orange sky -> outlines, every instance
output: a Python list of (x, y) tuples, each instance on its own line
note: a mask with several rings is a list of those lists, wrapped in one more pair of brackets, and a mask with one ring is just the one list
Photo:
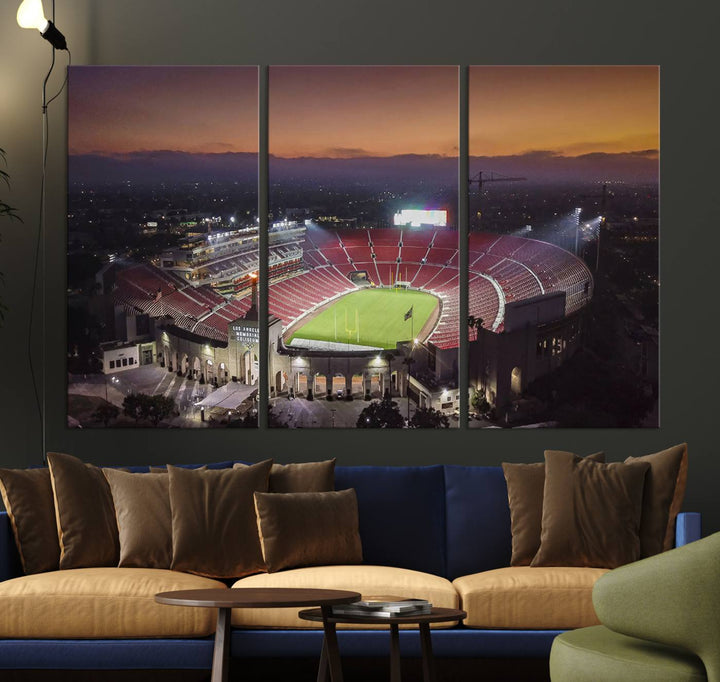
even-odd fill
[(590, 67), (556, 66), (488, 67), (470, 68), (470, 154), (475, 155), (504, 155), (543, 150), (572, 156), (593, 152), (624, 152), (659, 148), (659, 69), (654, 66), (612, 66)]
[[(385, 156), (408, 153), (453, 156), (457, 155), (457, 68), (453, 66), (399, 66), (377, 67), (279, 66), (270, 68), (270, 153), (287, 157), (307, 156), (324, 157)], [(659, 148), (658, 67), (477, 67), (470, 69), (470, 134), (472, 155), (509, 155), (541, 150), (572, 156), (592, 152), (623, 152)], [(257, 67), (79, 67), (70, 70), (69, 151), (73, 154), (97, 152), (107, 154), (154, 150), (176, 150), (192, 152), (257, 151)]]
[(409, 153), (456, 156), (458, 140), (457, 67), (451, 66), (279, 66), (270, 68), (270, 149), (273, 154), (286, 157), (310, 156), (319, 157), (386, 156)]

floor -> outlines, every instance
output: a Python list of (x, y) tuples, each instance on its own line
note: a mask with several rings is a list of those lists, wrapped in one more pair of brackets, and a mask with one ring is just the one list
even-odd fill
[[(437, 663), (438, 682), (549, 682), (547, 659), (439, 659)], [(65, 671), (0, 671), (1, 682), (209, 682), (209, 672), (195, 671)], [(316, 682), (317, 662), (309, 659), (286, 659), (271, 661), (260, 659), (247, 659), (235, 662), (231, 677), (232, 681), (243, 682)], [(359, 658), (342, 660), (345, 682), (385, 682), (390, 679), (386, 660)], [(421, 682), (422, 677), (419, 659), (405, 659), (403, 663), (403, 682)]]

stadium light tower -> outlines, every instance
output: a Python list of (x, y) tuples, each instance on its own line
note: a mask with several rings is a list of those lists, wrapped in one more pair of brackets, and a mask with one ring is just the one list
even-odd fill
[(576, 257), (578, 255), (579, 235), (580, 219), (582, 208), (578, 207), (574, 209), (575, 234), (575, 246), (574, 253)]
[(595, 272), (597, 273), (599, 269), (601, 235), (602, 227), (606, 224), (607, 208), (607, 203), (609, 195), (607, 187), (607, 183), (603, 183), (601, 194), (587, 195), (581, 195), (582, 198), (600, 198), (600, 222), (598, 226), (596, 245), (596, 255)]

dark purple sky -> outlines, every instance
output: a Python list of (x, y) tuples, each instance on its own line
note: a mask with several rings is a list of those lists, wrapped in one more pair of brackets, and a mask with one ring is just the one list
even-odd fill
[(140, 66), (75, 66), (70, 68), (69, 89), (69, 122), (68, 145), (70, 154), (120, 154), (137, 151), (162, 150), (196, 152), (256, 152), (258, 143), (257, 120), (257, 66), (180, 66), (176, 67)]

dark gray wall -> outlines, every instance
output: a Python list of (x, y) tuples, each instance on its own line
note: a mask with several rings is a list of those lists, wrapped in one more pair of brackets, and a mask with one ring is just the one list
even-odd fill
[[(561, 448), (584, 452), (605, 449), (611, 460), (650, 452), (683, 441), (689, 441), (690, 470), (686, 509), (703, 511), (706, 532), (720, 530), (720, 506), (717, 502), (720, 462), (717, 450), (717, 328), (715, 308), (720, 240), (718, 235), (716, 30), (720, 20), (716, 3), (688, 3), (665, 10), (660, 3), (645, 0), (593, 3), (566, 0), (489, 2), (409, 0), (125, 0), (119, 1), (57, 0), (57, 24), (66, 35), (76, 64), (117, 64), (660, 64), (662, 68), (662, 177), (661, 430), (607, 430), (406, 432), (276, 431), (72, 431), (65, 428), (64, 286), (65, 280), (65, 96), (52, 106), (48, 194), (47, 331), (47, 448), (63, 450), (95, 462), (206, 461), (230, 457), (300, 459), (337, 456), (340, 463), (455, 463), (496, 464), (504, 460), (525, 461), (541, 459), (543, 448)], [(11, 199), (25, 218), (25, 225), (2, 224), (1, 268), (7, 275), (3, 295), (11, 310), (0, 334), (3, 390), (0, 396), (0, 464), (20, 466), (41, 461), (39, 422), (34, 407), (26, 353), (33, 240), (36, 227), (40, 153), (40, 85), (49, 60), (49, 47), (35, 32), (18, 29), (15, 20), (16, 1), (7, 0), (0, 9), (0, 144), (7, 149), (13, 181)], [(35, 326), (35, 357), (41, 353), (41, 327)]]

